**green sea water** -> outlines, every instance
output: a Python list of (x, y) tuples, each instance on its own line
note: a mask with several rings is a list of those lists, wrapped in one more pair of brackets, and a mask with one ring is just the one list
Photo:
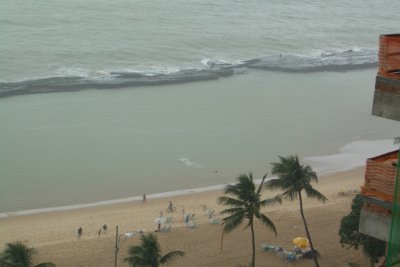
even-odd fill
[[(257, 178), (269, 171), (269, 164), (277, 159), (277, 155), (297, 154), (320, 173), (362, 165), (366, 157), (393, 149), (392, 138), (399, 135), (400, 127), (397, 122), (371, 116), (379, 34), (398, 32), (400, 0), (311, 1), (247, 1), (115, 0), (59, 1), (3, 0), (0, 10), (0, 93), (17, 92), (23, 95), (0, 98), (0, 213), (98, 202), (139, 196), (144, 193), (165, 195), (171, 191), (191, 192), (203, 187), (232, 182), (238, 174), (253, 171)], [(75, 92), (31, 94), (40, 91), (81, 91)], [(229, 71), (230, 77), (215, 74), (222, 70)], [(214, 80), (203, 80), (205, 73)], [(245, 65), (250, 61), (260, 65)]]
[[(0, 207), (1, 212), (79, 204), (137, 196), (145, 192), (149, 194), (221, 184), (233, 181), (238, 174), (251, 171), (258, 177), (269, 171), (269, 164), (277, 160), (277, 155), (287, 155), (296, 153), (302, 158), (337, 154), (339, 148), (354, 141), (391, 139), (400, 132), (398, 123), (370, 115), (371, 111), (375, 70), (364, 70), (340, 73), (330, 72), (303, 74), (288, 74), (275, 72), (253, 71), (249, 73), (215, 81), (163, 86), (130, 88), (114, 90), (89, 90), (72, 93), (56, 93), (11, 97), (0, 100), (0, 144), (1, 148), (0, 189), (1, 200)], [(351, 157), (340, 168), (353, 167), (364, 156), (362, 148), (356, 146), (343, 153)], [(376, 149), (387, 150), (387, 142), (383, 146), (377, 143)], [(328, 169), (322, 164), (315, 164), (313, 168)]]

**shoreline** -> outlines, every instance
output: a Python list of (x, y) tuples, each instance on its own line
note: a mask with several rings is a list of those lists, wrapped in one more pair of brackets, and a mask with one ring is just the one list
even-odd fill
[[(388, 151), (395, 147), (390, 139), (381, 139), (379, 140), (360, 140), (347, 144), (339, 149), (337, 154), (322, 156), (310, 156), (304, 158), (305, 163), (317, 167), (313, 168), (320, 177), (328, 176), (337, 173), (349, 171), (356, 169), (365, 164), (365, 159)], [(13, 211), (0, 212), (0, 218), (6, 218), (12, 216), (17, 216), (58, 211), (64, 211), (92, 207), (105, 206), (142, 200), (142, 195), (138, 195), (129, 197), (98, 201), (94, 202), (74, 204), (52, 207), (37, 208)], [(184, 189), (155, 193), (147, 194), (148, 199), (153, 199), (166, 198), (210, 191), (221, 190), (227, 183), (214, 185)], [(360, 150), (360, 147), (368, 147), (368, 153)], [(266, 179), (274, 179), (274, 177), (272, 176)], [(256, 182), (262, 181), (261, 179), (257, 179)], [(347, 165), (343, 165), (345, 161)]]
[[(16, 211), (2, 212), (0, 214), (0, 219), (15, 216), (30, 215), (34, 214), (61, 211), (66, 211), (79, 209), (86, 208), (107, 206), (120, 204), (132, 202), (142, 201), (142, 195), (138, 196), (134, 196), (125, 198), (99, 201), (97, 202), (69, 205), (56, 207), (52, 207), (38, 208)], [(170, 191), (150, 194), (146, 194), (147, 199), (164, 199), (173, 197), (189, 195), (195, 193), (200, 193), (212, 191), (218, 191), (223, 189), (226, 184), (221, 184), (202, 187)], [(323, 177), (332, 175), (338, 173), (350, 171), (354, 170), (361, 167), (363, 165), (358, 165), (356, 166), (352, 166), (344, 167), (335, 171), (333, 170), (324, 170), (319, 172), (318, 177)], [(268, 177), (266, 181), (276, 178), (274, 177)], [(262, 180), (260, 179), (256, 179), (255, 182), (258, 183)], [(311, 158), (317, 158), (315, 157), (308, 157)], [(234, 183), (234, 180), (231, 182)]]
[[(139, 201), (142, 201), (142, 196), (134, 196), (132, 197), (101, 201), (90, 203), (79, 204), (71, 205), (56, 207), (52, 207), (32, 209), (17, 211), (13, 211), (0, 213), (0, 219), (15, 216), (30, 215), (40, 213), (45, 213), (59, 211), (64, 211), (103, 206), (115, 205), (120, 204)], [(222, 189), (226, 184), (221, 184), (219, 185), (209, 186), (196, 188), (171, 191), (159, 193), (150, 194), (146, 194), (146, 199), (155, 199), (173, 197), (184, 195), (188, 195), (194, 193), (200, 193), (210, 191), (214, 191)], [(260, 179), (255, 180), (260, 182)]]
[[(147, 197), (147, 201), (144, 205), (138, 200), (122, 203), (68, 210), (47, 212), (0, 218), (0, 251), (6, 243), (21, 240), (38, 249), (40, 261), (52, 261), (58, 266), (111, 266), (113, 259), (113, 247), (115, 239), (115, 227), (118, 226), (121, 234), (135, 231), (152, 232), (158, 227), (154, 222), (162, 209), (165, 217), (172, 216), (171, 232), (158, 233), (159, 240), (164, 253), (174, 249), (186, 251), (186, 256), (173, 262), (171, 266), (231, 266), (248, 261), (248, 251), (237, 245), (243, 242), (247, 244), (250, 236), (247, 231), (237, 230), (225, 237), (223, 251), (219, 252), (221, 226), (209, 224), (208, 217), (203, 207), (214, 210), (216, 218), (221, 219), (219, 212), (224, 208), (215, 201), (222, 193), (220, 189), (189, 194), (156, 198)], [(364, 166), (355, 169), (319, 177), (319, 182), (312, 185), (328, 197), (328, 203), (322, 204), (314, 200), (305, 199), (305, 210), (311, 232), (317, 247), (322, 252), (321, 263), (325, 266), (338, 266), (342, 263), (351, 261), (363, 262), (364, 258), (361, 252), (347, 251), (338, 244), (337, 228), (341, 217), (348, 214), (354, 192), (359, 190), (364, 178)], [(285, 201), (282, 205), (267, 207), (264, 212), (269, 216), (278, 228), (278, 238), (257, 223), (257, 257), (271, 264), (261, 266), (285, 266), (283, 260), (271, 253), (260, 251), (260, 244), (264, 242), (276, 244), (288, 249), (292, 246), (291, 241), (294, 237), (304, 235), (301, 220), (298, 216), (298, 203)], [(119, 265), (124, 267), (122, 259), (126, 256), (127, 247), (139, 243), (139, 238), (135, 236), (127, 240), (119, 256)], [(186, 213), (195, 214), (197, 228), (191, 229), (185, 226), (183, 219), (183, 209)], [(108, 226), (109, 232), (99, 237), (96, 232), (105, 222)], [(171, 200), (176, 208), (176, 212), (168, 213), (164, 211)], [(81, 239), (76, 238), (77, 227), (83, 227), (84, 234)], [(296, 262), (296, 266), (309, 266), (310, 262), (304, 259)], [(274, 195), (279, 192), (267, 192), (267, 197)], [(338, 196), (343, 191), (344, 195)]]

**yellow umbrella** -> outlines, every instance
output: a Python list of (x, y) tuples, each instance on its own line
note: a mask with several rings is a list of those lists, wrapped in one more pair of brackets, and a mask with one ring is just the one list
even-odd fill
[(303, 237), (297, 237), (292, 241), (294, 245), (298, 247), (303, 249), (304, 248), (308, 248), (309, 246), (309, 242), (307, 238)]

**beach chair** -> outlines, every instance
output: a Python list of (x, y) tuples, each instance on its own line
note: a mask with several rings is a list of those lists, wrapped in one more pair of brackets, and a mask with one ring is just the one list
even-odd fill
[(265, 244), (267, 243), (262, 243), (261, 246), (262, 250), (265, 251), (269, 251), (274, 252), (278, 254), (279, 252), (283, 250), (281, 247), (273, 245)]
[(189, 228), (193, 228), (191, 229), (196, 228), (197, 228), (197, 223), (193, 222), (189, 222), (185, 223), (185, 226)]
[(220, 219), (216, 218), (211, 218), (213, 219), (209, 219), (209, 223), (215, 225), (219, 225), (220, 223)]
[(168, 224), (164, 225), (163, 226), (160, 230), (160, 232), (167, 232), (171, 231), (171, 225), (166, 225)]
[(165, 221), (167, 223), (172, 223), (173, 221), (173, 217), (172, 216), (168, 216)]
[(262, 243), (261, 246), (262, 250), (265, 251), (270, 251), (274, 248), (273, 247), (272, 245), (265, 244), (267, 243)]
[(132, 232), (126, 232), (124, 235), (128, 238), (135, 236), (137, 233), (134, 231), (130, 231)]
[(209, 219), (212, 219), (214, 215), (214, 210), (210, 210), (210, 208), (207, 212), (207, 215)]
[(124, 235), (128, 238), (135, 236), (140, 235), (144, 233), (144, 230), (140, 229), (141, 230), (133, 231), (125, 232)]

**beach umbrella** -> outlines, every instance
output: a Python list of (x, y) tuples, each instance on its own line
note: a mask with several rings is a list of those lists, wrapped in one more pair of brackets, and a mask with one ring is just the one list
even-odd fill
[(292, 241), (294, 245), (298, 247), (303, 249), (304, 248), (308, 248), (309, 246), (309, 242), (307, 238), (303, 237), (297, 237)]

